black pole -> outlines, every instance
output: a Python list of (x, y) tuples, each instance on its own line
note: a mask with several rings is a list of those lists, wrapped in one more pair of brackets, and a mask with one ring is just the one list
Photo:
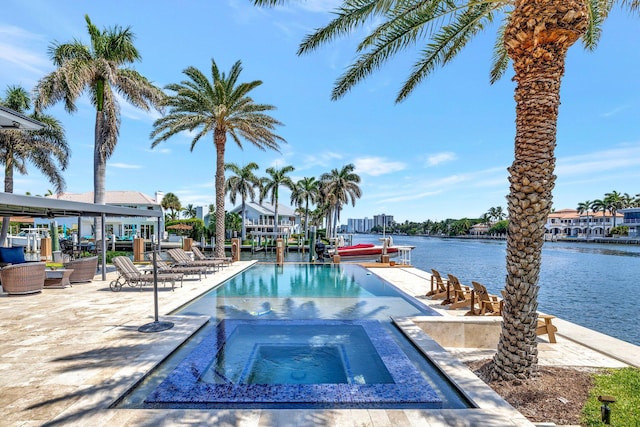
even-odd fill
[[(174, 326), (174, 322), (163, 321), (159, 321), (158, 311), (158, 287), (157, 256), (156, 246), (152, 243), (152, 259), (153, 265), (154, 287), (154, 322), (143, 325), (137, 329), (138, 331), (147, 333), (152, 332), (161, 332), (170, 329)], [(159, 227), (160, 219), (158, 219), (158, 246), (161, 244), (159, 239), (160, 233)]]

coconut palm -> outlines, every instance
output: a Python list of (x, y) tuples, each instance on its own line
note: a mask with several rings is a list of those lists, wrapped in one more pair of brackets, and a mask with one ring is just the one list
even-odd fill
[(616, 191), (614, 191), (605, 194), (604, 202), (606, 203), (608, 209), (613, 217), (613, 227), (616, 228), (616, 215), (618, 210), (626, 208), (631, 206), (632, 202), (632, 197), (627, 193), (622, 194)]
[[(90, 102), (96, 109), (94, 137), (94, 204), (105, 204), (105, 185), (106, 163), (115, 150), (120, 128), (120, 112), (116, 92), (137, 108), (147, 111), (159, 105), (164, 95), (162, 91), (134, 69), (125, 67), (142, 58), (133, 43), (135, 36), (129, 27), (125, 28), (117, 26), (100, 31), (91, 21), (88, 15), (84, 15), (91, 42), (88, 46), (77, 40), (67, 43), (52, 43), (49, 49), (50, 57), (57, 69), (40, 80), (36, 87), (36, 112), (60, 101), (64, 102), (65, 109), (70, 113), (75, 112), (77, 108), (75, 102), (84, 93), (88, 93)], [(96, 227), (96, 238), (100, 239), (100, 227)]]
[(176, 220), (178, 216), (178, 211), (179, 213), (182, 209), (181, 203), (178, 197), (174, 193), (170, 192), (166, 193), (161, 201), (161, 205), (163, 209), (171, 211), (167, 215), (167, 219)]
[(184, 131), (196, 131), (190, 147), (192, 152), (198, 141), (208, 133), (213, 132), (213, 141), (216, 152), (215, 184), (216, 204), (216, 239), (215, 256), (224, 257), (225, 219), (225, 188), (224, 163), (227, 135), (231, 136), (238, 146), (242, 148), (241, 136), (258, 148), (279, 150), (279, 142), (286, 141), (274, 132), (275, 127), (282, 124), (266, 113), (275, 109), (272, 105), (255, 103), (248, 93), (263, 83), (257, 80), (246, 83), (239, 83), (238, 79), (242, 70), (241, 62), (237, 61), (232, 67), (228, 75), (219, 71), (216, 61), (211, 59), (211, 82), (201, 71), (194, 67), (188, 67), (183, 72), (189, 79), (165, 87), (175, 93), (168, 97), (165, 103), (169, 108), (169, 113), (154, 122), (154, 129), (151, 134), (153, 147), (175, 135)]
[(318, 200), (319, 194), (319, 183), (315, 177), (305, 177), (299, 180), (298, 180), (291, 194), (291, 203), (301, 208), (304, 203), (304, 213), (305, 217), (304, 224), (304, 236), (306, 240), (308, 237), (309, 204), (314, 203)]
[(272, 167), (265, 169), (269, 177), (264, 177), (260, 180), (261, 184), (260, 199), (260, 204), (267, 197), (269, 197), (270, 201), (274, 206), (274, 236), (277, 236), (279, 232), (279, 188), (283, 186), (293, 191), (295, 184), (287, 174), (288, 174), (296, 169), (292, 166), (288, 165), (281, 168)]
[(227, 193), (229, 193), (231, 203), (236, 204), (236, 196), (239, 194), (241, 198), (241, 217), (242, 221), (241, 238), (244, 242), (246, 238), (246, 202), (247, 198), (254, 202), (256, 194), (255, 190), (260, 187), (260, 179), (252, 172), (260, 168), (256, 162), (251, 162), (241, 167), (234, 163), (225, 164), (225, 170), (229, 170), (235, 174), (227, 179), (225, 188)]
[[(45, 124), (45, 128), (35, 131), (27, 131), (16, 129), (0, 129), (0, 165), (4, 165), (4, 192), (13, 193), (14, 189), (14, 170), (23, 175), (27, 173), (27, 164), (32, 163), (55, 187), (56, 192), (62, 192), (65, 187), (65, 181), (61, 172), (67, 168), (70, 150), (65, 137), (64, 130), (59, 121), (48, 115), (32, 113), (31, 117)], [(19, 86), (11, 86), (7, 89), (5, 98), (0, 100), (0, 104), (22, 114), (26, 114), (31, 107), (31, 100), (26, 90)], [(0, 234), (0, 242), (4, 242), (8, 233), (10, 222), (10, 217), (4, 217)]]
[(577, 207), (577, 209), (578, 213), (582, 215), (584, 213), (586, 213), (587, 217), (587, 232), (586, 237), (588, 240), (591, 230), (590, 225), (590, 221), (589, 212), (592, 206), (592, 201), (588, 200), (587, 201), (579, 203)]
[[(501, 19), (491, 70), (491, 82), (502, 77), (511, 59), (514, 71), (516, 111), (515, 158), (509, 170), (510, 192), (508, 198), (509, 230), (507, 242), (507, 269), (503, 327), (492, 369), (494, 379), (527, 379), (537, 370), (537, 351), (536, 336), (538, 283), (545, 223), (552, 205), (552, 190), (555, 184), (555, 156), (557, 117), (560, 100), (560, 85), (567, 51), (580, 37), (588, 48), (593, 48), (598, 40), (602, 23), (616, 2), (636, 10), (640, 7), (640, 0), (554, 0), (534, 1), (518, 0), (452, 1), (430, 0), (345, 0), (329, 24), (306, 37), (300, 47), (299, 53), (306, 53), (341, 36), (365, 29), (368, 33), (357, 47), (359, 56), (334, 85), (332, 99), (338, 99), (400, 51), (418, 46), (419, 57), (396, 97), (397, 102), (406, 99), (421, 82), (438, 68), (447, 64), (479, 33), (496, 20)], [(273, 5), (286, 2), (286, 0), (253, 0), (257, 5)]]
[(192, 204), (187, 204), (187, 206), (181, 209), (181, 210), (183, 214), (186, 218), (196, 218), (197, 214), (197, 210), (195, 206)]
[(331, 172), (323, 174), (320, 179), (325, 183), (325, 192), (329, 195), (333, 203), (333, 209), (334, 221), (332, 224), (332, 229), (335, 229), (340, 218), (340, 212), (343, 205), (351, 201), (352, 206), (355, 206), (356, 200), (362, 196), (361, 188), (358, 185), (361, 180), (359, 175), (354, 172), (355, 167), (352, 163), (344, 166), (340, 169), (334, 168)]

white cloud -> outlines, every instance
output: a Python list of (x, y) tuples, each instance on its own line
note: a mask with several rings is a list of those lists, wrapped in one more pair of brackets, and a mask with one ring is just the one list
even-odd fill
[(111, 167), (122, 169), (141, 169), (142, 167), (141, 165), (137, 165), (122, 163), (112, 163), (108, 165)]
[(396, 161), (389, 161), (381, 157), (360, 157), (355, 160), (354, 164), (356, 168), (356, 173), (366, 175), (377, 176), (392, 173), (406, 169), (407, 165), (405, 163)]
[(427, 156), (427, 166), (436, 166), (440, 164), (449, 162), (457, 159), (457, 155), (452, 152), (442, 152)]
[(636, 143), (606, 150), (598, 151), (582, 155), (559, 158), (557, 162), (556, 174), (560, 176), (583, 175), (590, 175), (607, 171), (640, 166), (640, 143)]
[(615, 108), (611, 110), (601, 114), (602, 117), (611, 117), (617, 115), (617, 114), (630, 108), (630, 106), (628, 105), (622, 105), (620, 106)]

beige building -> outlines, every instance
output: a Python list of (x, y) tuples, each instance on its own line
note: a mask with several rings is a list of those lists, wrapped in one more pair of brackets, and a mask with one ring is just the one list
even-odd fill
[[(611, 228), (614, 228), (614, 216), (608, 212), (599, 212), (595, 213), (591, 211), (580, 213), (574, 209), (562, 209), (549, 214), (545, 228), (545, 234), (549, 237), (559, 238), (566, 237), (583, 238), (604, 237), (610, 234)], [(618, 226), (623, 224), (624, 215), (620, 213), (616, 213), (615, 218), (615, 225)]]

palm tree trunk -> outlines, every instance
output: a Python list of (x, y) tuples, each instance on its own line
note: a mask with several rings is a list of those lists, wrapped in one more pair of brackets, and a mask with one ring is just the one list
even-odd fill
[(245, 198), (243, 195), (242, 200), (242, 222), (241, 235), (241, 239), (242, 241), (246, 240), (246, 225), (245, 227), (246, 219), (246, 205)]
[(529, 378), (537, 369), (538, 354), (536, 341), (538, 284), (545, 223), (552, 206), (552, 190), (555, 184), (555, 155), (557, 118), (560, 101), (560, 84), (567, 50), (585, 31), (587, 23), (587, 8), (584, 0), (517, 0), (505, 32), (505, 44), (514, 67), (517, 86), (515, 90), (516, 116), (515, 159), (509, 170), (510, 193), (507, 198), (510, 221), (507, 242), (507, 271), (502, 330), (493, 367), (493, 379), (513, 380)]
[(224, 164), (226, 137), (225, 132), (216, 128), (214, 132), (214, 142), (216, 150), (216, 170), (215, 181), (216, 203), (216, 210), (215, 215), (216, 219), (215, 246), (214, 256), (218, 257), (224, 257), (225, 227), (225, 192), (224, 185), (225, 181), (224, 170)]
[(308, 238), (308, 232), (309, 226), (308, 228), (309, 212), (309, 207), (308, 209), (309, 204), (309, 200), (307, 197), (305, 205), (305, 223), (304, 236), (305, 242)]
[[(105, 119), (104, 111), (97, 111), (96, 116), (94, 140), (94, 203), (104, 205), (106, 202), (105, 182), (106, 172), (106, 156), (103, 151), (103, 146)], [(102, 239), (102, 222), (100, 217), (94, 217), (94, 235), (97, 242)]]
[[(9, 149), (7, 155), (5, 159), (5, 166), (4, 191), (7, 193), (13, 193), (14, 182), (13, 177), (13, 153)], [(0, 245), (5, 245), (9, 230), (11, 216), (3, 217), (2, 226), (0, 232)]]

